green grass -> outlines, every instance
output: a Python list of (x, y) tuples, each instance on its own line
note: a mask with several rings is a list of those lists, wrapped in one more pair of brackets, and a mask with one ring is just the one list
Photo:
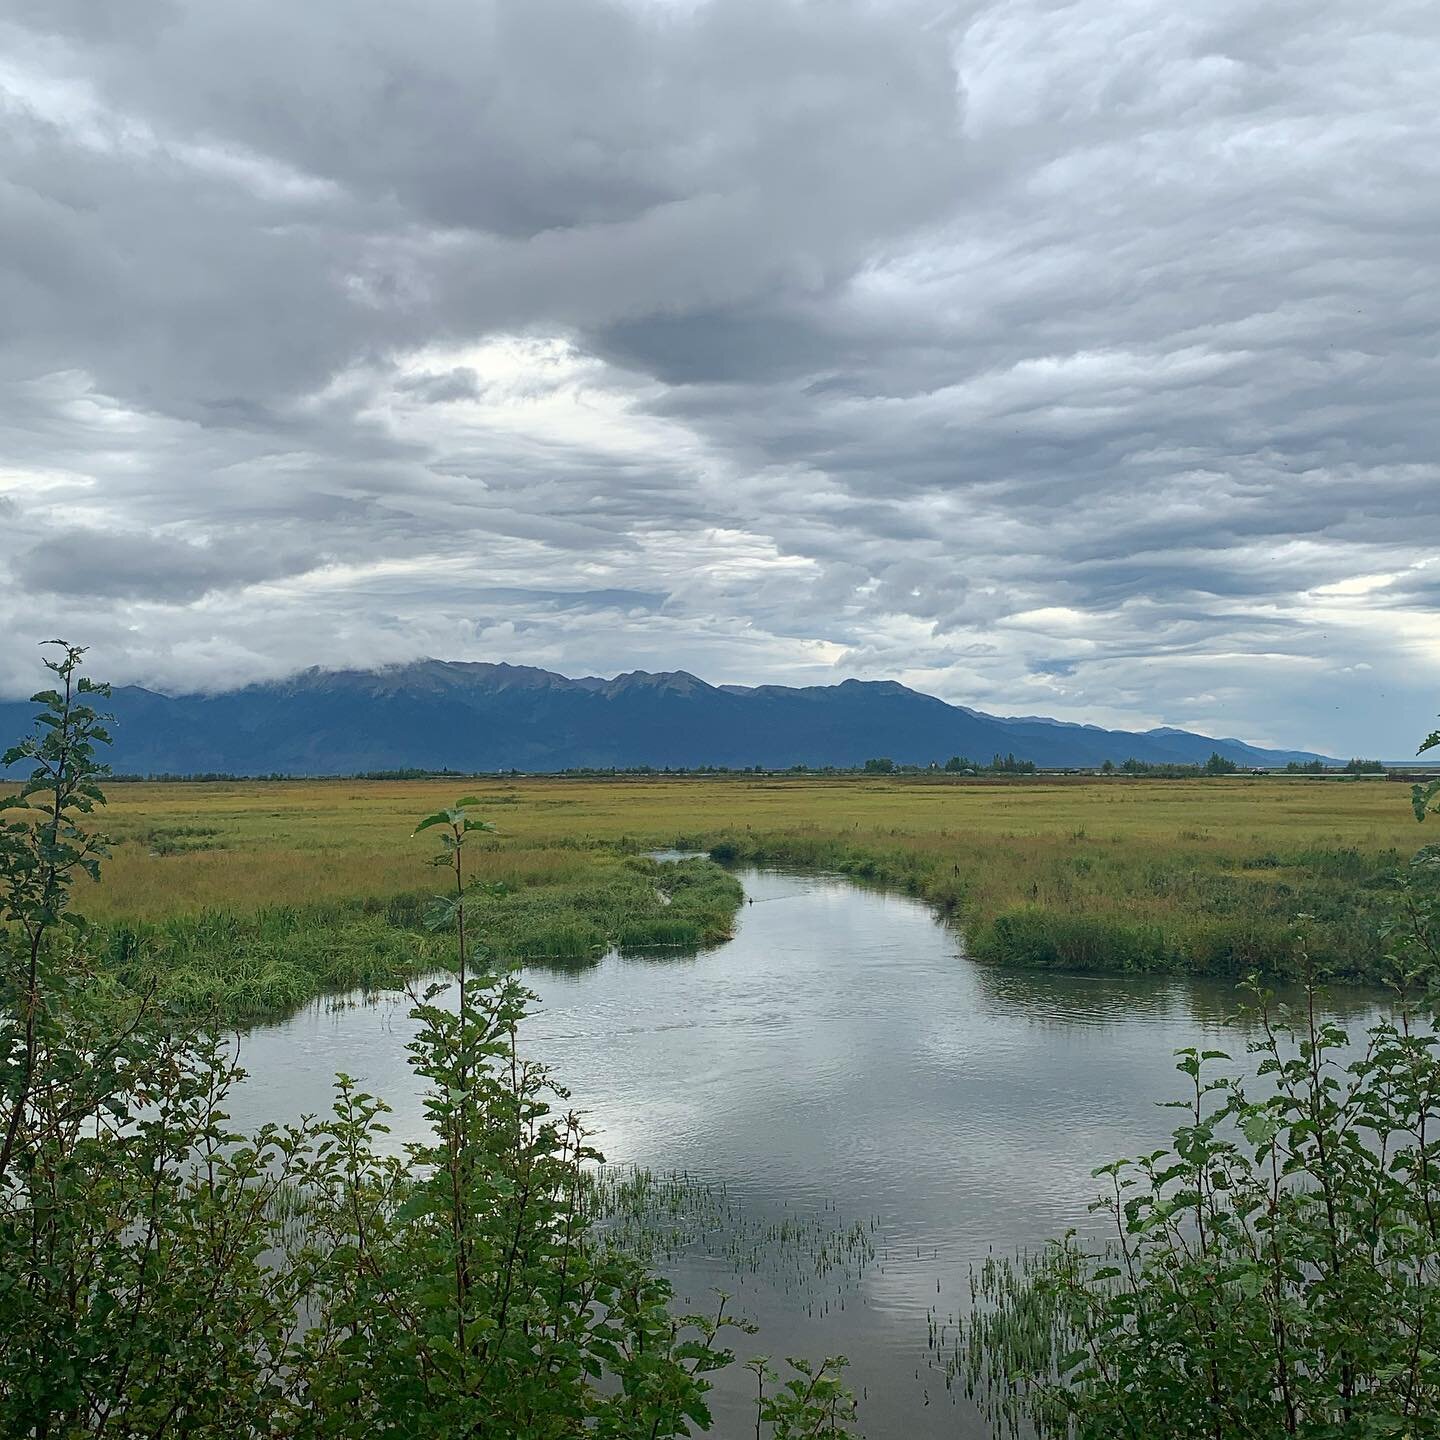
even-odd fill
[[(155, 988), (157, 999), (177, 1012), (232, 1022), (271, 1017), (291, 1011), (317, 995), (355, 989), (390, 988), (454, 963), (454, 938), (429, 932), (422, 921), (428, 895), (419, 893), (266, 907), (245, 911), (208, 909), (155, 921), (116, 921), (99, 927), (99, 944), (106, 967), (130, 987)], [(497, 960), (593, 960), (613, 948), (694, 948), (728, 938), (742, 894), (739, 884), (719, 866), (701, 859), (662, 865), (641, 857), (596, 853), (583, 881), (532, 885), (497, 897), (477, 896), (471, 911), (471, 935)]]
[(1390, 877), (1403, 860), (1397, 849), (1303, 848), (1220, 864), (1180, 843), (1143, 861), (1127, 846), (1076, 836), (1061, 850), (1016, 861), (1020, 896), (991, 910), (977, 901), (974, 881), (990, 867), (964, 868), (944, 850), (907, 843), (841, 840), (810, 834), (749, 834), (722, 836), (708, 843), (716, 860), (827, 869), (924, 898), (965, 928), (968, 952), (978, 959), (1024, 968), (1098, 973), (1167, 972), (1238, 978), (1254, 971), (1278, 978), (1297, 974), (1296, 917), (1305, 914), (1308, 951), (1330, 977), (1351, 983), (1377, 979), (1384, 950), (1378, 935), (1391, 892)]

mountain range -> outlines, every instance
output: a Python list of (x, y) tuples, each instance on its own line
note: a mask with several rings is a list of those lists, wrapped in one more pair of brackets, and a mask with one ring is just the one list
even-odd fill
[[(109, 707), (116, 719), (111, 762), (117, 773), (334, 775), (403, 768), (547, 772), (576, 768), (853, 766), (882, 755), (901, 763), (929, 764), (959, 753), (987, 763), (997, 752), (1051, 767), (1088, 767), (1131, 758), (1157, 764), (1202, 764), (1213, 750), (1245, 767), (1328, 758), (1301, 751), (1271, 750), (1167, 727), (1135, 733), (1032, 717), (1005, 718), (950, 704), (893, 682), (848, 680), (831, 686), (713, 686), (685, 671), (574, 678), (529, 666), (424, 660), (370, 671), (309, 669), (287, 679), (214, 694), (165, 695), (136, 686), (117, 687)], [(8, 740), (29, 730), (34, 707), (24, 702), (0, 702), (0, 736)]]

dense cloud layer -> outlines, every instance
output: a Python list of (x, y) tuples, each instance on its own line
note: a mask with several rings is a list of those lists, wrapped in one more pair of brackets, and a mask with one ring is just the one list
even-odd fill
[(319, 662), (369, 664), (423, 654), (532, 662), (572, 672), (684, 667), (714, 680), (897, 678), (976, 707), (1136, 726), (1162, 722), (1333, 751), (1405, 752), (1440, 701), (1437, 443), (1440, 16), (1429, 4), (1132, 0), (865, 3), (861, 0), (431, 0), (414, 6), (337, 0), (140, 0), (125, 6), (0, 0), (0, 627), (0, 691), (33, 678), (32, 640), (58, 631), (91, 641), (105, 674), (171, 688), (211, 688)]

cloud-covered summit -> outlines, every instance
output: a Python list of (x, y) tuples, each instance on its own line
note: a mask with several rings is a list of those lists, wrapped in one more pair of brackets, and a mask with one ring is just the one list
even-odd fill
[(593, 670), (694, 668), (721, 679), (899, 678), (963, 703), (1134, 727), (1163, 722), (1328, 750), (1404, 752), (1440, 699), (1437, 439), (1440, 14), (1405, 0), (1249, 5), (1230, 0), (946, 3), (759, 0), (434, 0), (407, 6), (335, 0), (139, 0), (124, 7), (0, 0), (0, 624), (0, 690), (30, 682), (33, 640), (58, 631), (92, 643), (103, 673), (171, 688), (230, 685), (314, 663), (371, 665), (431, 653)]

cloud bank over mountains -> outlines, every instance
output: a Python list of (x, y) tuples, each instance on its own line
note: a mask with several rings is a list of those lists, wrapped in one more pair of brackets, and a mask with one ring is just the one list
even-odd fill
[(34, 641), (59, 632), (90, 643), (102, 673), (171, 690), (230, 686), (316, 663), (367, 666), (432, 654), (593, 671), (685, 668), (745, 682), (895, 678), (968, 705), (1135, 728), (1161, 723), (1328, 751), (1404, 753), (1440, 706), (1440, 358), (1440, 152), (1434, 144), (1440, 17), (1428, 4), (1002, 0), (975, 4), (766, 0), (430, 0), (426, 3), (0, 0), (0, 626), (0, 691), (31, 683)]

